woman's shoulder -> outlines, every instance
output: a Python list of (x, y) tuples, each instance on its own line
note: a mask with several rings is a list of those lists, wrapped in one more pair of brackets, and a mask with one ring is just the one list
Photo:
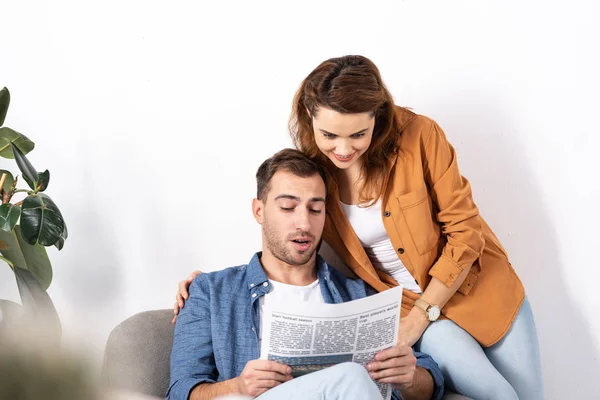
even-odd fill
[(396, 123), (399, 131), (397, 147), (406, 149), (411, 148), (417, 149), (421, 147), (423, 143), (427, 142), (429, 137), (434, 129), (436, 125), (435, 121), (424, 115), (418, 114), (408, 108), (396, 106)]
[(403, 132), (408, 129), (411, 131), (420, 131), (424, 130), (427, 132), (429, 131), (434, 123), (432, 119), (424, 115), (419, 114), (415, 112), (411, 109), (407, 107), (396, 106), (395, 107), (396, 124), (400, 131)]

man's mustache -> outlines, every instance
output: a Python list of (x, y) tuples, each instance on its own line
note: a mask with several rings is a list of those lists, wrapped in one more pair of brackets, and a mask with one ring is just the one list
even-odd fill
[(289, 236), (289, 240), (309, 240), (314, 242), (316, 240), (315, 239), (314, 235), (313, 235), (308, 232), (298, 232)]

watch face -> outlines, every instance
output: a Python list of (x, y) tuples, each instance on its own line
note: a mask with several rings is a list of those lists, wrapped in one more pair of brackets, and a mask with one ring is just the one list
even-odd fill
[(428, 314), (428, 318), (430, 321), (434, 321), (438, 319), (440, 315), (440, 311), (439, 307), (436, 306), (432, 306), (429, 310)]

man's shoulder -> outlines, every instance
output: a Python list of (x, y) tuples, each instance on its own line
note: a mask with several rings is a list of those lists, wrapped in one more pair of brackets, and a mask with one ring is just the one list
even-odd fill
[(243, 265), (235, 266), (212, 272), (202, 273), (196, 277), (192, 283), (192, 286), (205, 286), (217, 288), (226, 285), (229, 289), (233, 289), (244, 284), (248, 265)]

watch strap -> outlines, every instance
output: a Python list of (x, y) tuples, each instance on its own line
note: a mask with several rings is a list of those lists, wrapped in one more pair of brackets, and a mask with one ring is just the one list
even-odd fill
[(426, 313), (430, 310), (429, 309), (432, 305), (428, 303), (421, 299), (417, 299), (414, 303), (415, 306), (421, 309)]

